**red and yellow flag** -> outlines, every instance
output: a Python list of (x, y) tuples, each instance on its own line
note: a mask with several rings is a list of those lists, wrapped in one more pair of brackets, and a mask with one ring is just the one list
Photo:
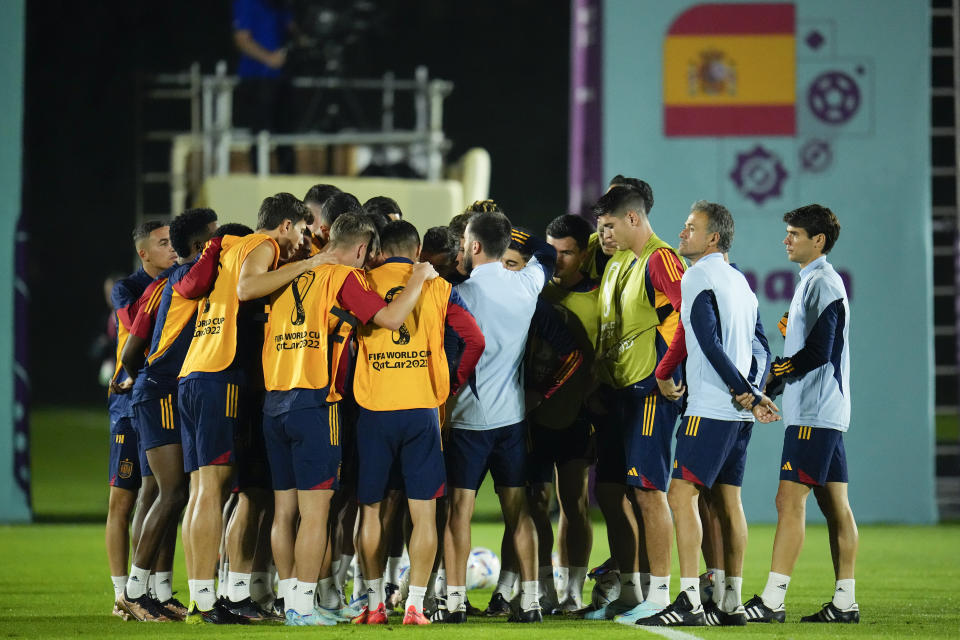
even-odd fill
[(697, 5), (681, 13), (671, 25), (664, 42), (664, 124), (666, 136), (725, 136), (794, 135), (796, 130), (795, 100), (796, 96), (795, 9), (792, 3), (772, 4), (715, 4)]

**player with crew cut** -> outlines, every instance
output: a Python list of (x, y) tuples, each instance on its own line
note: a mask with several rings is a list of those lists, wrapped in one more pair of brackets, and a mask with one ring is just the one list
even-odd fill
[(805, 530), (805, 504), (811, 488), (827, 521), (836, 582), (833, 598), (814, 614), (801, 618), (801, 622), (859, 623), (860, 617), (855, 595), (854, 569), (858, 545), (858, 531), (848, 498), (848, 478), (843, 434), (848, 430), (850, 419), (850, 351), (849, 342), (850, 310), (846, 290), (841, 278), (826, 257), (839, 238), (840, 224), (832, 210), (815, 203), (785, 213), (786, 235), (784, 242), (788, 259), (801, 267), (800, 280), (791, 302), (785, 334), (784, 357), (775, 359), (766, 390), (772, 395), (782, 392), (785, 429), (777, 498), (778, 519), (769, 577), (763, 592), (744, 604), (749, 622), (785, 621), (784, 601), (791, 575), (802, 548)]

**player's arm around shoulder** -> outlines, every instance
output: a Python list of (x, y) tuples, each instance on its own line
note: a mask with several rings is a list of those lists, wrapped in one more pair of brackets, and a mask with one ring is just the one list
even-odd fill
[(333, 257), (327, 253), (320, 253), (306, 259), (290, 263), (275, 269), (278, 257), (278, 249), (275, 243), (265, 241), (251, 251), (242, 264), (237, 284), (237, 296), (240, 301), (252, 300), (268, 296), (278, 289), (286, 285), (299, 275), (320, 265), (332, 263)]
[(372, 318), (372, 322), (378, 326), (393, 330), (397, 330), (414, 308), (419, 298), (425, 282), (436, 278), (438, 274), (429, 262), (422, 262), (414, 265), (411, 275), (404, 289), (388, 304), (377, 312)]

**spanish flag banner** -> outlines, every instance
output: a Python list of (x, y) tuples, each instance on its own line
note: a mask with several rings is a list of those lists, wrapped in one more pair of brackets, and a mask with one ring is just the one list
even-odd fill
[(699, 4), (681, 13), (670, 26), (664, 44), (663, 74), (664, 128), (666, 136), (794, 136), (796, 131), (796, 95), (795, 6), (787, 3), (767, 4)]

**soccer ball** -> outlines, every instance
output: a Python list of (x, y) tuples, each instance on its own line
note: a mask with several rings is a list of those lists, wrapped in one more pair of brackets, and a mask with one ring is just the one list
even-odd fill
[(468, 560), (466, 576), (468, 590), (476, 589), (491, 588), (497, 584), (500, 570), (500, 561), (494, 552), (485, 548), (478, 547), (471, 550)]

